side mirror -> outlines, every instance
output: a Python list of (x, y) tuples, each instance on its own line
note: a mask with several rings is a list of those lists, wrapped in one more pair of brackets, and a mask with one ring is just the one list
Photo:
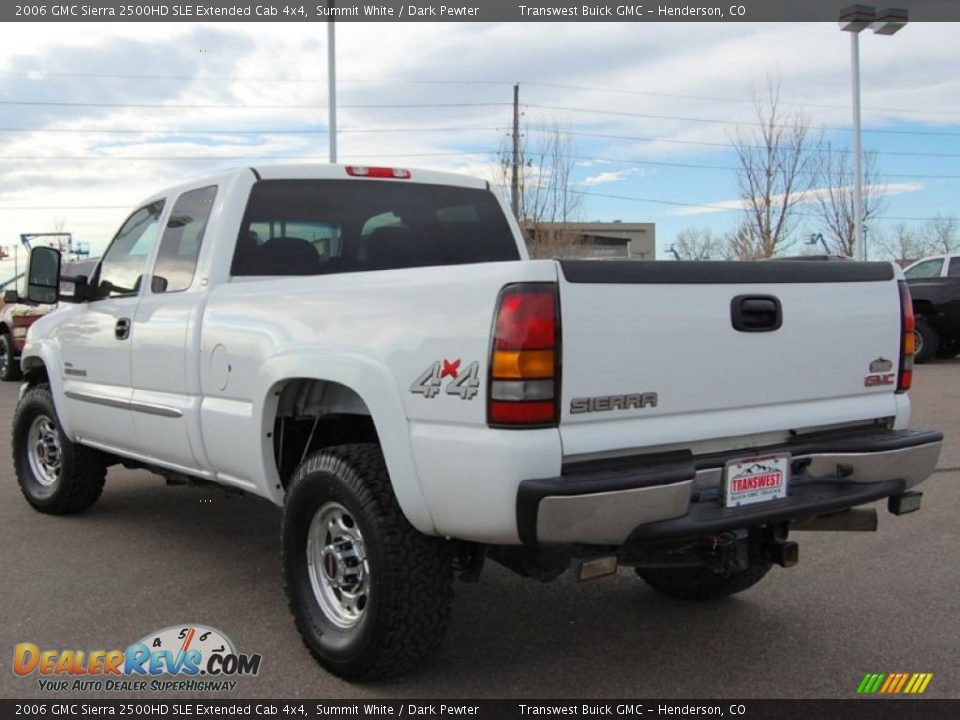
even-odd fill
[(19, 302), (19, 296), (17, 290), (14, 288), (4, 290), (3, 298), (4, 304), (13, 304)]
[(61, 254), (59, 250), (49, 247), (41, 247), (31, 249), (27, 277), (27, 299), (32, 302), (40, 304), (52, 304), (57, 302), (59, 295), (59, 284), (61, 260)]

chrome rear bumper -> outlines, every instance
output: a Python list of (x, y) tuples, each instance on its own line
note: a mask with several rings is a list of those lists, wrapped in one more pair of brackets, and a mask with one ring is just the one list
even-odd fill
[[(525, 544), (566, 543), (618, 546), (631, 540), (660, 540), (815, 516), (898, 495), (926, 479), (936, 468), (943, 436), (932, 430), (880, 430), (843, 435), (806, 438), (782, 446), (750, 449), (702, 456), (672, 457), (641, 456), (575, 468), (556, 479), (526, 481), (520, 485), (517, 501), (518, 533)], [(792, 470), (787, 498), (738, 508), (724, 508), (722, 493), (723, 467), (728, 460), (781, 452), (790, 453)]]

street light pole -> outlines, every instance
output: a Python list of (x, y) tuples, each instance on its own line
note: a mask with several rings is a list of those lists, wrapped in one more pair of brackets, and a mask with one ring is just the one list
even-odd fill
[[(331, 12), (331, 17), (328, 21), (328, 100), (329, 114), (328, 125), (329, 147), (329, 163), (337, 163), (337, 128), (336, 105), (336, 63), (335, 40), (335, 25)], [(328, 7), (332, 10), (335, 6), (335, 0), (328, 0)]]
[(852, 94), (853, 116), (854, 216), (854, 244), (858, 260), (867, 261), (867, 251), (863, 236), (862, 228), (864, 215), (863, 206), (862, 152), (861, 143), (861, 105), (859, 47), (859, 32), (851, 32)]
[(840, 28), (850, 33), (851, 38), (852, 92), (853, 118), (854, 192), (854, 244), (857, 258), (862, 261), (867, 261), (866, 235), (863, 227), (864, 219), (862, 167), (860, 77), (859, 46), (859, 33), (869, 26), (876, 35), (893, 35), (908, 23), (908, 11), (903, 9), (886, 9), (878, 11), (872, 6), (858, 4), (846, 7), (841, 12), (839, 20)]

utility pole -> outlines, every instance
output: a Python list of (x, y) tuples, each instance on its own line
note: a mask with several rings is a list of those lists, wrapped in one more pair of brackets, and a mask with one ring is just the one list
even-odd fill
[[(329, 145), (329, 163), (337, 163), (336, 88), (335, 39), (335, 25), (332, 14), (328, 22), (328, 95), (329, 117), (328, 125)], [(335, 0), (328, 0), (328, 7), (332, 10), (335, 6)]]
[(861, 132), (860, 77), (859, 58), (859, 33), (851, 31), (852, 98), (853, 114), (854, 189), (854, 245), (856, 254), (859, 260), (867, 261), (866, 239), (863, 235), (863, 186)]
[(511, 179), (511, 208), (515, 217), (520, 220), (519, 175), (519, 157), (520, 153), (519, 136), (519, 82), (513, 86), (513, 117), (512, 148)]

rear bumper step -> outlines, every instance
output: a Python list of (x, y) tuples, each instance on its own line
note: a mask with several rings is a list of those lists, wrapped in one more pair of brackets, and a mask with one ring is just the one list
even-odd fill
[[(901, 430), (875, 430), (803, 438), (783, 445), (698, 456), (676, 453), (664, 456), (641, 456), (565, 466), (565, 473), (557, 478), (523, 481), (517, 494), (517, 519), (519, 536), (525, 544), (568, 543), (617, 546), (637, 542), (655, 542), (791, 520), (802, 520), (836, 512), (888, 497), (890, 511), (898, 515), (918, 509), (920, 499), (905, 491), (927, 478), (937, 466), (943, 434), (930, 430)], [(725, 508), (722, 496), (723, 467), (728, 460), (775, 453), (791, 453), (792, 474), (786, 498), (735, 508)]]

